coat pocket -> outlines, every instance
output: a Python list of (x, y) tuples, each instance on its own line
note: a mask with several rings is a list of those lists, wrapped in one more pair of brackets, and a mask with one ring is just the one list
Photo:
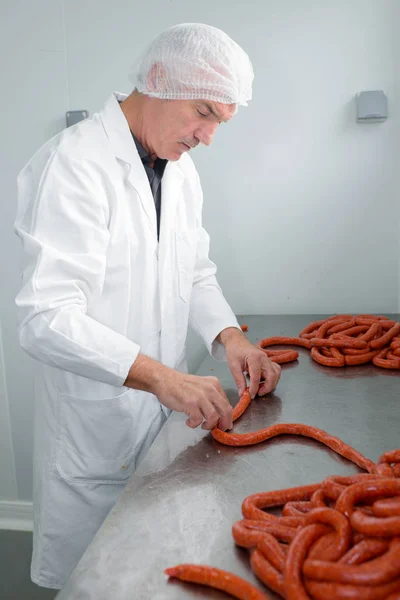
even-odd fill
[(59, 473), (63, 478), (71, 480), (92, 481), (108, 483), (122, 482), (128, 479), (134, 468), (134, 426), (131, 403), (132, 399), (132, 389), (117, 396), (99, 400), (88, 400), (61, 394), (60, 401), (58, 431), (56, 453), (56, 467)]
[(193, 229), (191, 230), (175, 232), (176, 255), (178, 268), (179, 284), (179, 293), (184, 302), (189, 302), (190, 299), (193, 282), (196, 259), (199, 229)]

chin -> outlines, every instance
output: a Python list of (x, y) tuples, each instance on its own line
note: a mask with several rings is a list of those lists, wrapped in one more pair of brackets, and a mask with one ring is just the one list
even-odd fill
[(178, 161), (185, 152), (186, 151), (171, 151), (167, 153), (166, 154), (165, 158), (169, 161), (174, 162)]
[(168, 161), (173, 162), (175, 162), (179, 160), (184, 153), (178, 154), (180, 153), (172, 153), (170, 157), (168, 157)]

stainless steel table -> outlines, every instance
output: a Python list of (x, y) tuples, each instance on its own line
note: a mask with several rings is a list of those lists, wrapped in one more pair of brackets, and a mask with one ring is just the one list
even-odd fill
[[(349, 474), (359, 471), (356, 467), (318, 443), (307, 439), (284, 436), (253, 447), (239, 448), (221, 446), (205, 431), (186, 428), (184, 414), (173, 414), (161, 431), (145, 459), (130, 481), (64, 588), (57, 596), (57, 600), (159, 600), (191, 598), (226, 598), (225, 594), (198, 586), (167, 581), (163, 568), (184, 562), (207, 564), (232, 571), (263, 588), (250, 569), (248, 552), (235, 546), (231, 536), (231, 525), (241, 517), (241, 501), (251, 493), (317, 482), (330, 474)], [(375, 461), (384, 451), (400, 446), (400, 374), (368, 365), (338, 369), (323, 367), (312, 361), (307, 350), (301, 348), (298, 362), (283, 366), (281, 380), (275, 392), (265, 399), (256, 399), (235, 427), (236, 432), (252, 431), (279, 422), (299, 422), (317, 426), (342, 439)], [(248, 336), (250, 340), (275, 335), (295, 335), (319, 315), (290, 316), (244, 316), (239, 321), (249, 326)], [(208, 357), (203, 361), (198, 374), (218, 376), (233, 405), (237, 402), (234, 383), (226, 364), (217, 363)], [(389, 316), (399, 321), (399, 314)]]

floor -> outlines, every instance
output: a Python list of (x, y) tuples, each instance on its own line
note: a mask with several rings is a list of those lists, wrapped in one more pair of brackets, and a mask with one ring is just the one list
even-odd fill
[(32, 533), (28, 532), (16, 531), (0, 530), (0, 600), (52, 600), (59, 591), (42, 588), (33, 583), (30, 578), (30, 566), (32, 547)]

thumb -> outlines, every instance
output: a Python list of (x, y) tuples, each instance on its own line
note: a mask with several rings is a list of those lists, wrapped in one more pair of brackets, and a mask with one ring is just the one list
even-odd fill
[(242, 396), (247, 386), (247, 385), (242, 369), (240, 362), (236, 362), (230, 365), (230, 369), (236, 384), (239, 396)]

